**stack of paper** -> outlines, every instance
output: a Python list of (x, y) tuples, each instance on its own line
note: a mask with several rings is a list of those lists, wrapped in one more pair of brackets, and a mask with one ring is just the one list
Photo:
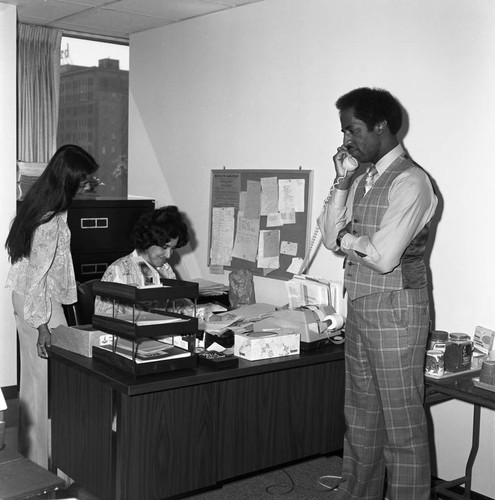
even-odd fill
[(153, 313), (148, 311), (136, 310), (134, 314), (132, 313), (126, 313), (117, 315), (117, 319), (133, 323), (139, 326), (146, 326), (163, 324), (172, 323), (184, 322), (188, 321), (188, 318), (183, 318), (175, 316), (164, 314)]
[(199, 294), (205, 296), (218, 296), (223, 294), (228, 291), (228, 286), (223, 284), (212, 281), (206, 280), (202, 278), (195, 278), (188, 281), (198, 283), (199, 289)]
[(205, 324), (205, 330), (209, 333), (220, 334), (231, 327), (243, 319), (234, 312), (228, 312), (221, 314), (215, 314), (209, 317)]
[[(157, 361), (164, 361), (179, 358), (191, 356), (191, 352), (175, 346), (151, 339), (146, 339), (136, 344), (124, 338), (120, 337), (117, 341), (115, 352), (120, 355), (129, 359), (133, 359), (133, 351), (135, 354), (135, 363), (143, 363)], [(108, 350), (112, 350), (112, 346), (104, 346)]]
[(336, 285), (322, 278), (315, 277), (311, 277), (304, 275), (295, 275), (291, 281), (286, 282), (286, 287), (288, 292), (289, 306), (292, 310), (302, 306), (315, 305), (332, 305), (335, 309), (336, 295)]
[(205, 330), (209, 333), (220, 335), (227, 330), (237, 333), (253, 330), (253, 324), (271, 316), (277, 308), (271, 304), (259, 303), (248, 305), (220, 314), (215, 314), (209, 317), (206, 323)]

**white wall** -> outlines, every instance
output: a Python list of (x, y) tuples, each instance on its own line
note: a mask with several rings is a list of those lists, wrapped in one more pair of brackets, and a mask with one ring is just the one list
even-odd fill
[[(208, 275), (207, 260), (210, 170), (222, 168), (314, 169), (313, 220), (317, 216), (333, 175), (331, 157), (342, 139), (334, 101), (343, 93), (358, 86), (386, 87), (399, 98), (408, 112), (409, 126), (404, 143), (414, 159), (428, 170), (438, 186), (442, 208), (431, 258), (436, 328), (473, 334), (476, 324), (495, 329), (495, 267), (492, 261), (495, 168), (491, 147), (495, 133), (495, 3), (489, 0), (348, 0), (340, 2), (325, 0), (267, 0), (248, 6), (135, 35), (131, 39), (130, 66), (130, 194), (154, 197), (159, 205), (175, 203), (190, 216), (198, 243), (194, 253), (183, 257), (185, 278), (198, 275), (227, 282), (227, 276)], [(433, 408), (440, 477), (462, 475), (470, 438), (471, 406), (453, 402)], [(474, 490), (495, 498), (495, 419), (492, 411), (482, 411), (482, 442), (474, 473)], [(342, 279), (342, 260), (322, 248), (309, 272), (337, 281)], [(282, 304), (288, 301), (282, 281), (260, 278), (256, 280), (256, 300)]]
[(2, 178), (0, 185), (0, 197), (2, 209), (0, 213), (0, 313), (2, 320), (2, 326), (0, 330), (0, 387), (17, 385), (16, 358), (16, 332), (10, 291), (4, 288), (8, 271), (10, 267), (4, 244), (8, 232), (11, 219), (15, 213), (16, 193), (16, 51), (17, 23), (15, 6), (0, 3), (0, 153), (0, 170)]

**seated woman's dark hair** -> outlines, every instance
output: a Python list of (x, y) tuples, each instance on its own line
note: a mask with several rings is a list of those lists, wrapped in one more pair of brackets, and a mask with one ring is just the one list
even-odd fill
[(136, 250), (143, 251), (152, 246), (158, 246), (163, 247), (171, 240), (178, 238), (176, 248), (184, 247), (187, 244), (189, 237), (188, 227), (182, 215), (176, 206), (165, 206), (143, 215), (139, 218), (134, 228), (131, 236)]

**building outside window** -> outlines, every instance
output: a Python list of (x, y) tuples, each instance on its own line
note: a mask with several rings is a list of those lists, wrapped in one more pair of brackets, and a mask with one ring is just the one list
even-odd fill
[(59, 115), (57, 139), (57, 147), (70, 143), (77, 144), (92, 154), (100, 166), (97, 176), (102, 184), (97, 189), (97, 196), (102, 197), (127, 197), (128, 147), (128, 91), (129, 87), (128, 54), (128, 46), (111, 43), (68, 37), (62, 37)]

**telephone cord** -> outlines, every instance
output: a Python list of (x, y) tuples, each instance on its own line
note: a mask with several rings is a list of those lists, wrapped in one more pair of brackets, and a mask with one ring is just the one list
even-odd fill
[[(310, 257), (312, 251), (320, 231), (318, 224), (317, 224), (312, 236), (309, 246), (300, 268), (298, 274), (299, 275), (303, 274), (308, 264)], [(346, 177), (345, 174), (344, 176), (340, 176), (336, 179), (331, 187), (327, 196), (324, 201), (320, 216), (324, 214), (327, 204), (331, 201), (332, 194), (339, 182)]]

